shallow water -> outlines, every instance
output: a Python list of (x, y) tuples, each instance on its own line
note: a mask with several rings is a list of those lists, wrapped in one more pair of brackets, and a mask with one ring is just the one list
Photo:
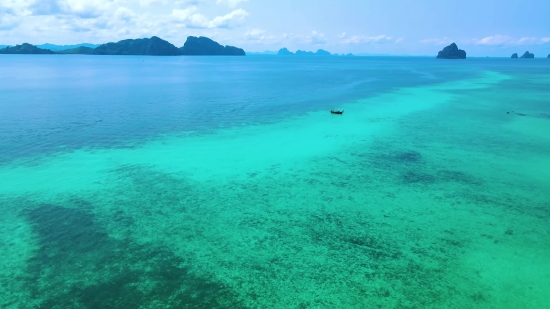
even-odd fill
[[(272, 57), (210, 58), (0, 56), (0, 201), (0, 254), (6, 267), (0, 268), (0, 307), (5, 308), (544, 308), (550, 301), (550, 107), (550, 61), (542, 59), (512, 63), (509, 59), (469, 59), (465, 61), (446, 61), (424, 58), (284, 58)], [(342, 117), (328, 113), (331, 108), (346, 110)]]

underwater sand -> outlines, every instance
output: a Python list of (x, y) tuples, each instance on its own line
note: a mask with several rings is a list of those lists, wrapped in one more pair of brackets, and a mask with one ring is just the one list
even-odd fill
[[(511, 67), (505, 60), (470, 59), (462, 66), (429, 59), (392, 59), (308, 60), (304, 63), (290, 63), (270, 57), (231, 61), (225, 69), (236, 77), (231, 83), (205, 73), (195, 80), (166, 67), (175, 65), (164, 59), (153, 71), (167, 71), (164, 81), (139, 77), (124, 68), (136, 58), (79, 58), (75, 66), (92, 77), (108, 68), (93, 69), (83, 62), (120, 61), (119, 74), (111, 80), (124, 85), (110, 96), (82, 81), (68, 86), (53, 82), (31, 96), (51, 96), (53, 106), (28, 101), (30, 94), (14, 85), (3, 86), (8, 99), (0, 109), (8, 119), (0, 149), (0, 252), (5, 266), (0, 271), (0, 308), (547, 308), (550, 301), (550, 87), (549, 63), (539, 61), (540, 66)], [(40, 60), (39, 65), (25, 64), (47, 76), (60, 74), (58, 60)], [(97, 103), (73, 107), (79, 87), (86, 87), (99, 98)], [(197, 123), (183, 115), (213, 91), (220, 93), (203, 103), (204, 113), (197, 112)], [(215, 59), (176, 64), (194, 71), (210, 70)], [(157, 109), (136, 103), (132, 90), (150, 95), (141, 102), (160, 102)], [(117, 120), (103, 104), (125, 109), (128, 118)], [(310, 100), (303, 93), (329, 83), (337, 86), (311, 93), (322, 97)], [(224, 120), (222, 110), (231, 111), (238, 105), (237, 115)], [(346, 110), (342, 117), (327, 113), (333, 107)], [(30, 76), (29, 89), (40, 88)], [(305, 74), (289, 83), (292, 74)], [(230, 97), (251, 103), (225, 101)], [(24, 121), (40, 123), (31, 128)], [(65, 98), (59, 93), (76, 91)]]

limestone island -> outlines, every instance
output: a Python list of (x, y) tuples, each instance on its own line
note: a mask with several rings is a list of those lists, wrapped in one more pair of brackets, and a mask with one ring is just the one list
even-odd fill
[(512, 54), (511, 58), (515, 59), (518, 58), (518, 54), (517, 53), (513, 53), (515, 54)]
[(27, 43), (23, 43), (23, 44), (12, 47), (8, 46), (2, 49), (0, 49), (0, 54), (53, 54), (55, 53), (48, 49), (42, 49), (35, 46)]
[(317, 50), (315, 53), (311, 51), (305, 51), (299, 50), (294, 53), (290, 52), (287, 48), (283, 48), (278, 51), (277, 55), (282, 56), (289, 56), (293, 55), (300, 56), (329, 56), (333, 55), (329, 52), (322, 49)]
[(448, 46), (438, 53), (437, 58), (440, 59), (466, 59), (466, 52), (463, 50), (458, 49), (457, 44), (453, 43)]
[[(137, 55), (160, 56), (175, 56), (180, 55), (180, 50), (170, 43), (155, 36), (150, 38), (136, 39), (129, 39), (120, 41), (116, 43), (109, 43), (103, 44), (96, 48), (91, 50), (91, 54), (96, 55)], [(87, 49), (81, 49), (85, 51)]]
[(534, 54), (533, 53), (529, 53), (529, 51), (527, 51), (519, 58), (534, 58)]
[(115, 43), (113, 42), (100, 45), (96, 47), (81, 46), (74, 48), (56, 51), (55, 52), (48, 49), (41, 49), (33, 45), (26, 43), (12, 47), (7, 47), (0, 50), (0, 54), (70, 54), (93, 55), (132, 55), (165, 56), (197, 55), (206, 56), (246, 56), (245, 50), (231, 46), (224, 46), (206, 37), (188, 37), (183, 47), (179, 48), (168, 42), (158, 37), (154, 36), (149, 38), (123, 40)]
[(198, 37), (189, 36), (186, 41), (183, 47), (180, 48), (181, 54), (184, 55), (203, 55), (236, 56), (245, 56), (246, 54), (243, 49), (232, 46), (224, 46), (206, 37)]

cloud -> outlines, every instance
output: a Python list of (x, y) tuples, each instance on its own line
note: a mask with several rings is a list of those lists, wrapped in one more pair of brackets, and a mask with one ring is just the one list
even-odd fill
[(252, 29), (245, 32), (244, 37), (248, 42), (253, 43), (259, 45), (280, 45), (284, 43), (284, 41), (294, 36), (293, 35), (289, 35), (285, 33), (281, 35), (277, 35), (271, 34), (266, 31), (262, 29)]
[[(177, 44), (182, 44), (189, 35), (228, 37), (228, 30), (239, 26), (246, 22), (249, 13), (241, 8), (231, 9), (215, 5), (216, 1), (210, 0), (65, 0), (0, 0), (0, 33), (4, 44), (18, 44), (25, 42), (40, 44), (46, 42), (69, 44), (84, 41), (95, 43), (112, 42), (130, 38), (148, 37), (156, 35)], [(258, 38), (261, 42), (267, 42), (273, 36), (265, 35)], [(223, 14), (209, 15), (220, 10), (227, 10)], [(200, 6), (209, 1), (211, 5)], [(217, 34), (216, 29), (220, 29), (221, 33)]]
[(222, 16), (215, 17), (209, 24), (209, 28), (228, 28), (232, 26), (236, 25), (250, 15), (245, 10), (241, 9), (237, 9), (226, 15)]
[(501, 45), (508, 44), (511, 42), (512, 38), (507, 36), (499, 35), (493, 35), (495, 36), (491, 36), (483, 38), (478, 40), (474, 40), (476, 45)]
[(310, 36), (306, 38), (306, 43), (317, 45), (320, 45), (326, 43), (327, 40), (326, 39), (324, 34), (316, 31), (312, 31)]
[(228, 7), (233, 8), (235, 7), (241, 3), (243, 2), (247, 2), (249, 0), (217, 0), (216, 4), (220, 4), (230, 6)]
[(189, 20), (193, 14), (197, 11), (197, 7), (196, 6), (192, 6), (185, 9), (176, 9), (172, 10), (172, 16), (176, 21), (185, 22)]
[(0, 30), (10, 30), (14, 28), (19, 24), (19, 20), (16, 16), (11, 14), (3, 13), (0, 10)]
[(261, 40), (266, 37), (265, 36), (266, 31), (261, 29), (254, 29), (247, 31), (245, 34), (245, 38), (249, 39), (250, 40)]
[(479, 45), (493, 46), (506, 45), (533, 45), (544, 44), (550, 42), (550, 38), (546, 37), (538, 38), (540, 37), (530, 37), (514, 38), (509, 36), (501, 35), (495, 35), (479, 39), (474, 39), (474, 44)]
[(384, 35), (372, 36), (363, 36), (356, 35), (349, 37), (345, 36), (343, 40), (340, 42), (343, 44), (358, 44), (373, 43), (377, 44), (392, 43), (398, 43), (402, 41), (402, 38), (398, 39), (394, 39), (393, 37)]
[(82, 18), (92, 18), (100, 16), (110, 9), (112, 1), (100, 0), (65, 0), (63, 1), (59, 1), (63, 12), (69, 14), (78, 16)]
[(95, 18), (100, 16), (107, 12), (116, 1), (102, 0), (36, 0), (27, 6), (28, 10), (34, 15), (72, 15), (84, 18)]
[(424, 39), (420, 41), (421, 43), (435, 45), (447, 45), (453, 42), (447, 37), (443, 37), (445, 38), (440, 38)]
[(194, 12), (198, 11), (196, 6), (192, 6), (185, 9), (174, 9), (171, 15), (174, 20), (184, 24), (186, 27), (193, 28), (230, 28), (235, 26), (239, 24), (249, 15), (245, 10), (239, 9), (235, 10), (230, 13), (223, 16), (218, 16), (211, 20), (209, 20), (206, 16)]
[(163, 5), (168, 5), (168, 4), (182, 7), (185, 6), (193, 5), (197, 5), (206, 1), (207, 0), (179, 0), (175, 1), (167, 0), (140, 0), (139, 2), (140, 6), (145, 7), (149, 7), (153, 5), (153, 4), (158, 5), (158, 4)]

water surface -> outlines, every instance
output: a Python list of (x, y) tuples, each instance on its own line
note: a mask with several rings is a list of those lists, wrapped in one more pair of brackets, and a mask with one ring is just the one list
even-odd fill
[[(0, 252), (5, 266), (0, 271), (0, 305), (4, 308), (542, 308), (550, 302), (550, 134), (550, 60), (514, 61), (507, 59), (475, 59), (448, 61), (425, 58), (396, 58), (176, 57), (12, 56), (0, 56), (0, 211)], [(331, 108), (346, 110), (342, 117), (327, 113)]]

